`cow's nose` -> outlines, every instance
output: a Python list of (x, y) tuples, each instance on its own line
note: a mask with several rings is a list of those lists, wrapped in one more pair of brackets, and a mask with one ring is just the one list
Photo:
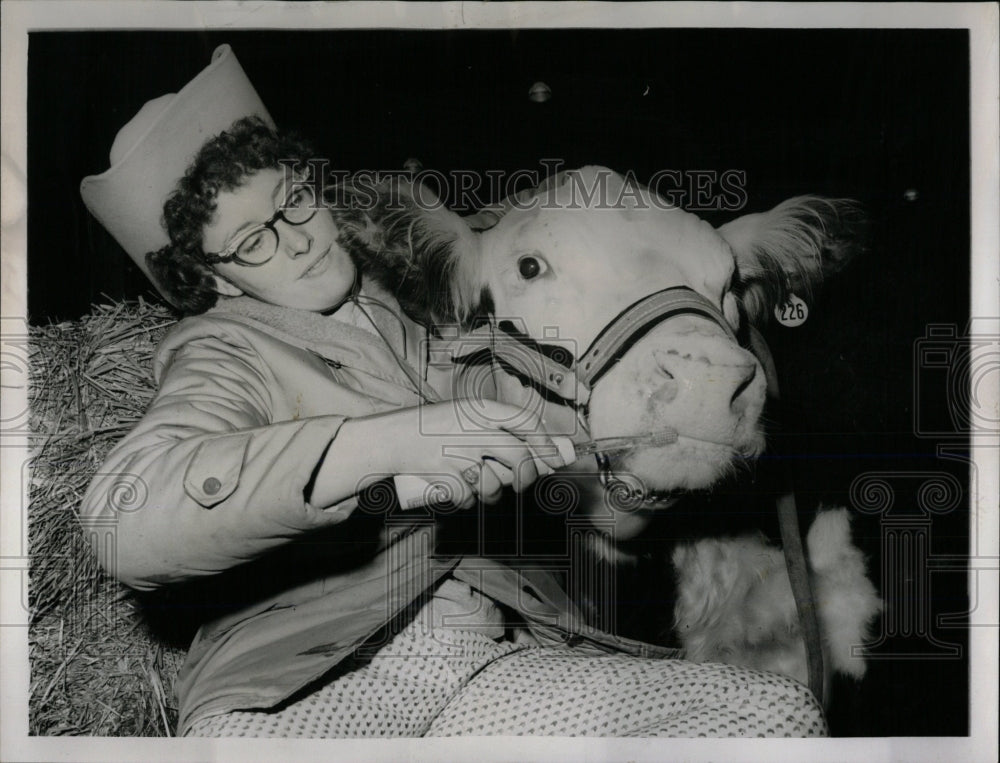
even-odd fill
[(747, 393), (757, 374), (757, 363), (749, 363), (737, 370), (737, 374), (742, 369), (742, 378), (737, 377), (737, 385), (730, 400), (730, 410), (736, 414), (741, 414), (746, 408), (748, 404), (750, 395)]
[(671, 404), (677, 397), (680, 391), (681, 384), (687, 384), (687, 377), (684, 360), (674, 351), (667, 351), (657, 348), (652, 354), (656, 370), (654, 383), (656, 387), (651, 397), (659, 405)]
[(701, 401), (708, 408), (718, 410), (725, 406), (736, 415), (743, 414), (753, 397), (754, 383), (757, 376), (757, 364), (752, 358), (740, 353), (739, 358), (735, 354), (722, 361), (714, 362), (704, 355), (700, 356), (671, 350), (656, 350), (653, 354), (657, 369), (657, 388), (652, 397), (660, 404), (672, 403), (680, 396)]

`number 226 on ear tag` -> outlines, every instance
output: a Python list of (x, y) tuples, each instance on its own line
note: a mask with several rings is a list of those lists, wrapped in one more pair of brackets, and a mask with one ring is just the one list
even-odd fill
[(794, 294), (790, 294), (788, 299), (785, 303), (776, 305), (774, 309), (775, 316), (779, 323), (787, 327), (795, 327), (800, 326), (806, 322), (809, 310), (807, 304), (800, 298)]

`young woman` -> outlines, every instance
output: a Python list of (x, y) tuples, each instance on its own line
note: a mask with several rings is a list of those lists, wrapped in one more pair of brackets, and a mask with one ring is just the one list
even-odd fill
[[(372, 208), (324, 205), (309, 177), (289, 171), (313, 158), (307, 146), (276, 131), (230, 50), (222, 47), (212, 65), (175, 96), (152, 102), (118, 135), (109, 172), (83, 182), (84, 199), (169, 300), (189, 315), (164, 339), (154, 362), (159, 391), (143, 421), (113, 450), (84, 499), (82, 511), (103, 564), (128, 585), (145, 590), (176, 584), (199, 590), (206, 614), (179, 680), (180, 734), (212, 736), (418, 736), (432, 734), (687, 735), (823, 734), (823, 714), (807, 690), (792, 681), (733, 668), (666, 660), (667, 650), (587, 630), (553, 574), (537, 566), (454, 552), (455, 515), (501, 499), (505, 480), (519, 491), (561, 463), (536, 416), (483, 400), (473, 406), (449, 403), (452, 368), (427, 361), (427, 332), (405, 316), (393, 297), (364, 272), (364, 262), (382, 247), (405, 246), (406, 234)], [(450, 490), (450, 499), (432, 510), (405, 511), (386, 490), (392, 475), (419, 475)], [(452, 226), (460, 238), (462, 221), (438, 214), (420, 224)], [(509, 466), (513, 477), (499, 478), (489, 462)], [(510, 433), (502, 423), (517, 418), (525, 431)]]

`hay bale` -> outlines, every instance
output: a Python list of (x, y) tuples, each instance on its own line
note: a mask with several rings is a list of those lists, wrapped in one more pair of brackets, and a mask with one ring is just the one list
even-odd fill
[(151, 357), (160, 339), (176, 320), (166, 307), (141, 301), (97, 306), (81, 320), (31, 328), (29, 394), (32, 459), (32, 477), (29, 490), (28, 529), (31, 564), (29, 578), (31, 684), (29, 700), (29, 732), (34, 735), (77, 734), (116, 736), (169, 736), (177, 721), (172, 696), (173, 682), (183, 657), (183, 649), (163, 643), (145, 622), (137, 596), (103, 573), (79, 529), (79, 503), (90, 480), (114, 444), (141, 418), (155, 391), (151, 375)]

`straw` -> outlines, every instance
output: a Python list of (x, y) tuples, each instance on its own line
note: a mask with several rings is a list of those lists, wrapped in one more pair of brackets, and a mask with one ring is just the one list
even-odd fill
[(141, 301), (97, 305), (81, 320), (31, 328), (29, 340), (29, 395), (32, 460), (28, 515), (30, 565), (28, 594), (31, 683), (29, 698), (29, 734), (38, 735), (165, 736), (175, 726), (177, 716), (171, 693), (184, 650), (164, 643), (141, 615), (137, 596), (104, 574), (79, 530), (79, 503), (92, 477), (114, 444), (141, 418), (155, 391), (151, 373), (151, 358), (160, 338), (176, 320), (166, 307)]

